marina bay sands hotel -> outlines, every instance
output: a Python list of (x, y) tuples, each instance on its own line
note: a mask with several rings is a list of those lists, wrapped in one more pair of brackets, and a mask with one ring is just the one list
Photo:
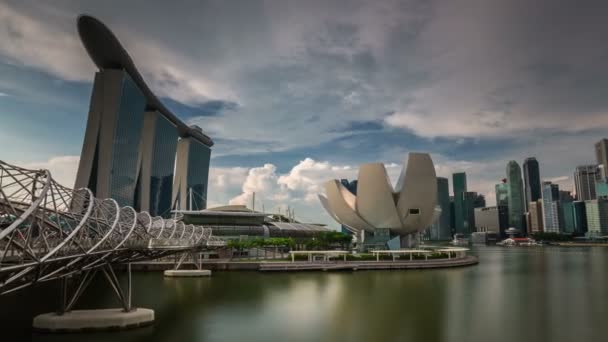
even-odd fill
[(172, 209), (183, 210), (200, 210), (206, 208), (207, 188), (211, 148), (214, 142), (197, 126), (188, 126), (160, 102), (147, 85), (130, 57), (113, 33), (101, 22), (91, 16), (81, 16), (78, 20), (78, 31), (83, 44), (89, 55), (99, 69), (95, 76), (85, 136), (76, 181), (76, 188), (90, 188), (97, 198), (113, 198), (122, 206), (131, 206), (138, 210), (147, 211), (154, 216), (169, 216)]

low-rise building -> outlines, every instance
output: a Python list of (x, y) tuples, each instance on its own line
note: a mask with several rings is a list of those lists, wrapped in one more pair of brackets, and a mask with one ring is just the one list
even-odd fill
[(475, 208), (474, 210), (475, 222), (476, 226), (475, 227), (477, 232), (492, 232), (500, 234), (502, 236), (508, 227), (508, 212), (507, 207), (503, 206), (491, 206), (493, 207)]

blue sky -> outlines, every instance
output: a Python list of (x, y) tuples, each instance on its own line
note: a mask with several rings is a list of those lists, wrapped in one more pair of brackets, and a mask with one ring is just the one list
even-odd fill
[(0, 159), (28, 166), (50, 168), (56, 177), (68, 185), (73, 181), (82, 143), (95, 68), (78, 39), (74, 21), (81, 12), (96, 16), (111, 28), (129, 52), (150, 86), (184, 121), (201, 126), (217, 142), (213, 150), (209, 197), (210, 204), (249, 203), (253, 191), (266, 208), (293, 206), (303, 220), (330, 222), (314, 195), (322, 191), (321, 182), (335, 177), (356, 177), (357, 165), (366, 162), (384, 161), (392, 178), (397, 176), (408, 151), (431, 152), (438, 174), (445, 177), (456, 171), (467, 171), (469, 188), (487, 195), (489, 204), (494, 202), (493, 185), (504, 177), (506, 162), (536, 156), (541, 166), (541, 177), (556, 181), (563, 188), (571, 191), (574, 166), (594, 162), (593, 143), (608, 135), (608, 86), (607, 3), (599, 1), (580, 6), (570, 1), (479, 0), (415, 1), (185, 1), (174, 4), (157, 1), (0, 1)]

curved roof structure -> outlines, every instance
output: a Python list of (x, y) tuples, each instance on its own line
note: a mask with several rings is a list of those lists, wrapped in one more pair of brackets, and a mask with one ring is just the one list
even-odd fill
[(435, 170), (432, 160), (427, 153), (410, 153), (408, 157), (407, 166), (402, 173), (395, 189), (391, 185), (384, 165), (380, 163), (373, 163), (361, 165), (359, 169), (357, 191), (357, 195), (353, 195), (337, 180), (331, 180), (325, 183), (326, 197), (319, 195), (321, 203), (331, 216), (339, 222), (357, 232), (363, 230), (372, 232), (380, 228), (388, 228), (393, 234), (406, 235), (424, 230), (436, 220), (438, 216), (436, 208), (437, 196), (437, 183)]
[(92, 60), (100, 70), (109, 69), (122, 69), (126, 71), (145, 95), (147, 102), (147, 108), (158, 111), (176, 126), (181, 137), (192, 137), (209, 147), (213, 146), (213, 142), (211, 138), (202, 132), (198, 126), (193, 126), (189, 127), (167, 108), (162, 103), (150, 89), (137, 69), (132, 59), (116, 37), (102, 22), (95, 18), (87, 15), (83, 15), (78, 18), (77, 24), (79, 35), (84, 46)]

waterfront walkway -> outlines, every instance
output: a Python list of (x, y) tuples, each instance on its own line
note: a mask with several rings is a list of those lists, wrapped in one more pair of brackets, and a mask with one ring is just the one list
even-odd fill
[[(423, 260), (372, 261), (316, 261), (312, 262), (304, 261), (266, 261), (262, 260), (240, 261), (225, 259), (205, 260), (201, 262), (201, 268), (217, 271), (227, 270), (234, 271), (290, 272), (297, 271), (337, 271), (344, 270), (348, 271), (365, 270), (385, 270), (426, 269), (456, 267), (474, 265), (478, 263), (478, 258), (474, 256), (459, 257), (461, 258)], [(132, 264), (133, 270), (156, 271), (171, 269), (174, 267), (174, 263), (170, 262), (157, 261), (136, 262)]]

